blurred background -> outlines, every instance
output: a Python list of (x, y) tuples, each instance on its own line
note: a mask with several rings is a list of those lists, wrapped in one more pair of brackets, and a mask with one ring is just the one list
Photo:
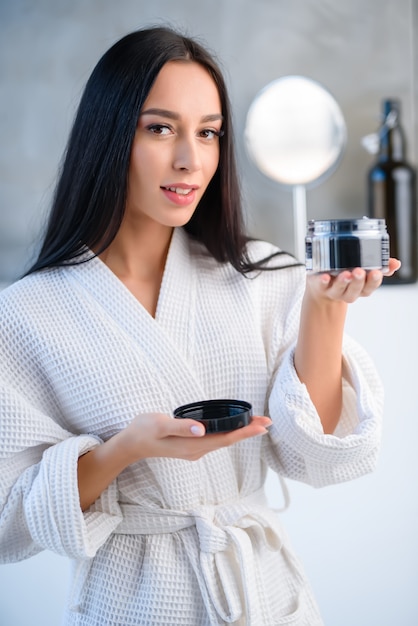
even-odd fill
[[(133, 29), (154, 24), (168, 24), (203, 40), (219, 58), (228, 83), (233, 106), (238, 155), (249, 231), (293, 252), (292, 193), (260, 173), (247, 155), (244, 141), (245, 117), (255, 96), (265, 85), (282, 76), (296, 74), (315, 79), (332, 93), (341, 108), (347, 127), (347, 143), (343, 158), (330, 177), (307, 192), (307, 218), (358, 217), (367, 214), (366, 175), (375, 158), (362, 147), (361, 139), (379, 127), (381, 102), (385, 98), (400, 98), (402, 105), (402, 121), (408, 144), (408, 160), (415, 165), (417, 157), (418, 65), (418, 0), (270, 0), (152, 0), (0, 0), (0, 286), (5, 286), (19, 277), (32, 259), (48, 208), (56, 173), (83, 86), (98, 59), (117, 39)], [(327, 626), (417, 626), (418, 544), (416, 533), (418, 518), (417, 478), (418, 402), (414, 393), (414, 358), (418, 344), (417, 324), (418, 288), (414, 285), (382, 287), (374, 297), (354, 304), (349, 312), (348, 329), (373, 355), (386, 388), (385, 423), (382, 456), (377, 472), (356, 482), (317, 491), (299, 484), (289, 483), (292, 505), (282, 517), (311, 579)], [(64, 558), (46, 552), (24, 563), (0, 566), (0, 626), (58, 625), (68, 579), (68, 565)], [(272, 504), (280, 504), (278, 485), (271, 476), (267, 488)]]

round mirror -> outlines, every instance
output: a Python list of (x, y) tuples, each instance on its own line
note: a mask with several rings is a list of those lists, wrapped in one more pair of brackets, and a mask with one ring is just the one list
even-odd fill
[(291, 186), (300, 185), (308, 186), (323, 179), (334, 170), (343, 152), (346, 141), (346, 127), (342, 113), (337, 103), (330, 93), (317, 82), (301, 76), (285, 76), (270, 83), (256, 96), (248, 112), (245, 130), (245, 138), (248, 151), (253, 161), (264, 174), (282, 184)]

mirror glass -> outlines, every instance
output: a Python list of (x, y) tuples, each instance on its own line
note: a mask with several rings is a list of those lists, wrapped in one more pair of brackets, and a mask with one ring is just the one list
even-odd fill
[(332, 172), (338, 164), (346, 143), (346, 128), (344, 119), (338, 104), (330, 93), (316, 81), (300, 76), (285, 76), (273, 81), (257, 94), (247, 114), (245, 133), (245, 140), (250, 156), (257, 166), (265, 175), (282, 184), (292, 186), (299, 185), (308, 186), (321, 180)]

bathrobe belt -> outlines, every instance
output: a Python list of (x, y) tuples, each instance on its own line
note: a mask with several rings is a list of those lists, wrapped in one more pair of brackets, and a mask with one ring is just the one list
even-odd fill
[(258, 623), (261, 608), (257, 604), (257, 594), (252, 591), (256, 589), (254, 550), (260, 544), (269, 549), (275, 551), (282, 549), (284, 537), (282, 529), (277, 517), (272, 510), (268, 508), (263, 490), (259, 490), (248, 496), (219, 505), (202, 505), (186, 512), (163, 509), (154, 509), (132, 504), (120, 504), (123, 516), (123, 520), (115, 530), (115, 534), (142, 534), (146, 535), (174, 533), (190, 527), (196, 527), (199, 547), (199, 551), (196, 555), (196, 545), (189, 537), (180, 533), (187, 554), (196, 574), (200, 588), (208, 613), (220, 623), (230, 623), (238, 620), (245, 615), (247, 624)]

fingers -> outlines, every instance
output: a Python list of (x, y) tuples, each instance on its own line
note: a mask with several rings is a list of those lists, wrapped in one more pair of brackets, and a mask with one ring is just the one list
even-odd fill
[(244, 427), (225, 433), (212, 434), (205, 436), (206, 432), (203, 424), (195, 420), (187, 419), (176, 419), (167, 414), (157, 413), (140, 414), (122, 431), (124, 438), (124, 447), (129, 450), (129, 456), (135, 461), (145, 458), (158, 457), (177, 458), (194, 461), (200, 458), (209, 452), (228, 446), (248, 438), (266, 434), (267, 428), (272, 423), (269, 417), (261, 416), (252, 417), (250, 424)]
[[(170, 421), (166, 423), (165, 431), (163, 436), (192, 437), (203, 437), (206, 433), (205, 427), (201, 422), (186, 418), (184, 419), (170, 419)], [(262, 434), (266, 431), (266, 427), (270, 426), (271, 422), (270, 418), (263, 416), (253, 416), (249, 425), (231, 432), (238, 433), (237, 436), (240, 439), (248, 438), (257, 434)], [(211, 437), (224, 437), (226, 433), (217, 433), (215, 434), (211, 434)]]
[[(341, 301), (348, 303), (354, 302), (362, 293), (365, 287), (367, 279), (365, 269), (357, 268), (352, 271), (347, 270), (340, 272), (336, 277), (326, 273), (313, 277), (316, 282), (314, 288), (317, 292), (317, 294), (330, 300)], [(373, 278), (373, 283), (376, 278)]]
[(399, 270), (401, 266), (401, 261), (397, 259), (393, 258), (389, 258), (389, 268), (384, 273), (385, 276), (392, 276), (395, 272)]
[(204, 453), (221, 448), (227, 447), (244, 440), (257, 436), (266, 434), (268, 432), (267, 428), (272, 424), (271, 418), (255, 416), (252, 419), (249, 425), (235, 430), (224, 433), (212, 433), (207, 435), (204, 439), (200, 441), (200, 451), (204, 449)]
[(367, 272), (365, 281), (363, 289), (360, 295), (364, 297), (370, 296), (382, 283), (383, 277), (383, 273), (379, 270), (373, 270), (368, 272)]
[[(381, 270), (365, 270), (361, 268), (356, 268), (351, 271), (347, 270), (340, 272), (336, 277), (326, 273), (315, 275), (310, 278), (311, 284), (318, 295), (332, 300), (341, 301), (348, 303), (352, 303), (360, 297), (366, 297), (371, 295), (382, 283), (384, 275)], [(391, 275), (400, 268), (400, 262), (396, 259), (390, 259), (389, 268), (387, 275)]]
[[(204, 434), (204, 428), (199, 422), (188, 419), (179, 419), (171, 418), (167, 416), (172, 425), (165, 424), (165, 436), (159, 438), (158, 442), (153, 448), (153, 452), (152, 456), (158, 456), (180, 458), (186, 460), (195, 461), (199, 459), (210, 452), (227, 447), (244, 440), (252, 437), (267, 434), (267, 428), (272, 423), (270, 419), (266, 417), (253, 417), (250, 424), (244, 427), (225, 433), (208, 434), (207, 436), (202, 436), (202, 431)], [(199, 427), (199, 433), (194, 434), (193, 427)]]
[(357, 268), (350, 272), (344, 272), (337, 277), (337, 282), (342, 290), (341, 299), (348, 303), (352, 303), (360, 297), (370, 296), (382, 283), (383, 275), (380, 270), (374, 270), (366, 272), (364, 269)]
[(170, 423), (167, 426), (167, 431), (165, 436), (190, 437), (200, 437), (205, 435), (206, 431), (205, 427), (202, 423), (195, 420), (190, 419), (186, 418), (179, 419), (173, 418), (175, 419), (170, 419)]

